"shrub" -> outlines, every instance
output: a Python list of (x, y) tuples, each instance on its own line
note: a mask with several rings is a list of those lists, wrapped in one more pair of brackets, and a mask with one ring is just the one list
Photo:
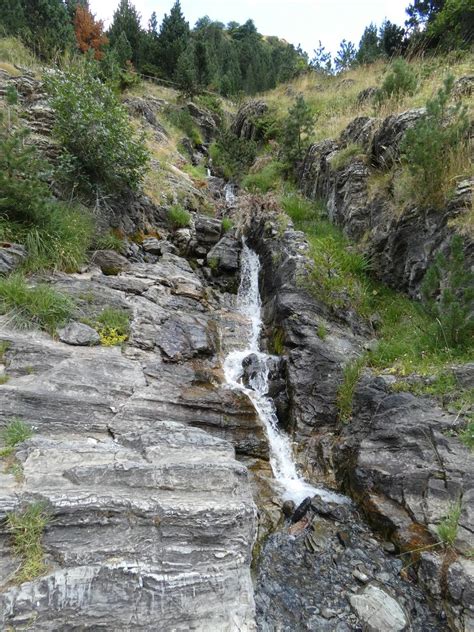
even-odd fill
[(25, 328), (36, 326), (53, 334), (57, 327), (65, 323), (72, 314), (74, 305), (71, 298), (62, 294), (45, 284), (39, 284), (30, 288), (23, 277), (18, 274), (14, 274), (0, 280), (0, 314), (7, 314), (14, 325), (20, 328)]
[(112, 90), (97, 79), (91, 62), (62, 73), (51, 74), (46, 83), (52, 98), (52, 105), (55, 111), (55, 134), (63, 146), (76, 177), (83, 186), (93, 184), (112, 192), (126, 188), (136, 189), (143, 178), (148, 157), (143, 138), (137, 137), (132, 128), (126, 111)]
[(450, 255), (449, 260), (442, 254), (438, 255), (435, 262), (428, 271), (422, 285), (422, 295), (426, 308), (434, 317), (439, 326), (442, 338), (447, 347), (457, 347), (468, 345), (472, 340), (474, 329), (473, 309), (474, 305), (474, 274), (469, 270), (465, 260), (462, 237), (454, 236), (451, 242)]
[(184, 108), (178, 108), (169, 106), (165, 111), (165, 115), (171, 124), (185, 133), (188, 138), (192, 141), (195, 146), (203, 144), (202, 136), (198, 127), (188, 110)]
[(184, 208), (180, 204), (175, 204), (169, 208), (168, 213), (169, 222), (170, 221), (174, 228), (181, 228), (189, 226), (191, 222), (191, 214)]
[(436, 96), (427, 102), (426, 113), (416, 124), (413, 128), (407, 130), (401, 145), (402, 158), (412, 181), (412, 191), (415, 198), (425, 204), (431, 204), (436, 207), (444, 203), (447, 192), (452, 185), (450, 167), (450, 162), (455, 161), (455, 154), (464, 143), (464, 137), (469, 125), (465, 107), (459, 102), (451, 108), (447, 107), (453, 86), (454, 80), (451, 75), (445, 80), (444, 85), (438, 92)]
[(386, 100), (394, 98), (399, 98), (405, 95), (413, 95), (417, 87), (417, 77), (411, 66), (402, 58), (396, 58), (389, 68), (390, 72), (386, 75), (380, 88), (377, 92), (375, 98), (376, 103), (380, 105)]
[(351, 161), (355, 156), (365, 155), (364, 149), (359, 144), (351, 143), (346, 147), (336, 152), (336, 154), (332, 157), (330, 161), (331, 167), (335, 170), (339, 170), (345, 168)]
[(462, 508), (461, 500), (452, 505), (447, 515), (440, 523), (437, 528), (437, 531), (441, 541), (448, 545), (453, 545), (457, 536), (459, 519), (461, 514)]
[(15, 576), (15, 580), (19, 583), (30, 581), (44, 573), (46, 569), (43, 558), (44, 553), (41, 541), (44, 530), (48, 522), (49, 518), (43, 503), (35, 503), (30, 505), (20, 512), (11, 513), (7, 514), (7, 528), (11, 535), (12, 542), (14, 553), (21, 558), (21, 566)]
[(290, 174), (292, 174), (304, 155), (309, 144), (314, 125), (315, 118), (311, 109), (302, 96), (298, 96), (293, 105), (289, 110), (286, 118), (282, 125), (281, 142), (281, 154), (284, 161)]
[(14, 419), (0, 432), (0, 436), (4, 444), (4, 448), (0, 450), (0, 456), (7, 456), (11, 454), (16, 445), (30, 438), (33, 434), (31, 428), (20, 419)]
[(266, 193), (270, 191), (278, 189), (282, 182), (283, 164), (273, 160), (257, 172), (248, 174), (242, 181), (242, 186), (252, 192)]
[(210, 154), (214, 167), (226, 178), (240, 180), (243, 173), (247, 172), (249, 167), (253, 164), (257, 154), (257, 144), (251, 140), (240, 139), (233, 133), (229, 130), (225, 130), (220, 135), (218, 139), (210, 146)]

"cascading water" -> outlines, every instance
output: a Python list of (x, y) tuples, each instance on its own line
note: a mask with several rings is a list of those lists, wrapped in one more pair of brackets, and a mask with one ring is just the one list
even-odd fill
[[(272, 357), (260, 351), (259, 340), (262, 327), (261, 310), (261, 302), (259, 290), (259, 278), (260, 264), (258, 256), (244, 242), (241, 258), (241, 279), (237, 299), (239, 311), (249, 319), (251, 324), (246, 349), (242, 351), (232, 351), (226, 358), (224, 364), (225, 379), (230, 387), (245, 392), (251, 400), (266, 429), (270, 450), (270, 462), (274, 476), (282, 491), (283, 500), (292, 500), (299, 504), (305, 497), (317, 495), (328, 501), (347, 502), (344, 497), (320, 488), (313, 487), (298, 475), (292, 452), (291, 444), (288, 436), (279, 430), (274, 403), (268, 395), (269, 361)], [(243, 384), (242, 379), (244, 373), (243, 362), (250, 355), (254, 355), (258, 359), (257, 368), (250, 378), (248, 388)]]

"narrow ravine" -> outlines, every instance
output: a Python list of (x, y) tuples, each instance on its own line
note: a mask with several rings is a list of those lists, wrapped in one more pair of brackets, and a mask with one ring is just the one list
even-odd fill
[[(290, 437), (278, 428), (278, 421), (274, 403), (268, 395), (269, 387), (269, 363), (272, 357), (260, 350), (260, 339), (262, 330), (261, 303), (259, 284), (260, 261), (257, 254), (248, 247), (244, 240), (241, 258), (241, 278), (237, 298), (237, 308), (249, 321), (249, 326), (246, 349), (229, 352), (224, 363), (224, 371), (227, 384), (232, 388), (245, 392), (251, 400), (259, 416), (265, 427), (269, 442), (271, 467), (283, 500), (293, 500), (297, 505), (308, 497), (317, 496), (324, 500), (335, 502), (349, 502), (344, 496), (311, 485), (299, 475), (293, 457)], [(243, 381), (245, 359), (254, 355), (256, 368), (252, 373), (246, 386)]]

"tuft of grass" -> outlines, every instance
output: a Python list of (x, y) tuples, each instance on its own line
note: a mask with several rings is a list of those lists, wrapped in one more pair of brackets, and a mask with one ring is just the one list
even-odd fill
[(273, 353), (277, 355), (282, 355), (284, 352), (284, 341), (285, 337), (284, 332), (282, 328), (277, 328), (274, 332), (273, 336), (271, 340), (271, 345)]
[(128, 339), (130, 326), (130, 317), (127, 311), (109, 307), (104, 309), (98, 317), (97, 321), (94, 325), (99, 334), (102, 346), (114, 346), (122, 344)]
[(41, 540), (45, 529), (49, 520), (49, 516), (43, 503), (38, 502), (30, 505), (21, 511), (7, 514), (7, 528), (11, 535), (11, 540), (14, 552), (21, 560), (21, 566), (15, 576), (15, 581), (19, 584), (30, 581), (43, 574), (46, 570), (46, 566), (44, 562), (44, 552)]
[(337, 399), (337, 404), (341, 421), (345, 423), (349, 422), (352, 416), (354, 391), (358, 381), (366, 364), (366, 360), (365, 355), (347, 364), (344, 368), (343, 377), (343, 381), (338, 390)]
[(191, 215), (182, 205), (176, 204), (171, 206), (168, 212), (168, 217), (170, 221), (174, 228), (183, 228), (189, 226), (191, 222)]
[(474, 451), (474, 419), (469, 421), (465, 429), (461, 432), (459, 436), (461, 441), (469, 448)]
[(96, 239), (95, 244), (96, 249), (101, 250), (113, 250), (119, 253), (123, 254), (125, 247), (125, 241), (111, 230), (109, 233), (100, 236)]
[(18, 273), (5, 278), (0, 278), (0, 314), (6, 314), (13, 325), (19, 328), (25, 328), (38, 327), (50, 333), (54, 333), (57, 328), (62, 325), (71, 317), (74, 306), (71, 298), (58, 292), (48, 285), (40, 284), (32, 287), (28, 285), (24, 277)]
[(330, 161), (331, 167), (335, 170), (339, 170), (343, 169), (357, 156), (365, 156), (364, 148), (359, 145), (354, 143), (351, 143), (344, 148), (336, 152), (336, 154), (332, 157)]
[(229, 218), (226, 217), (222, 219), (221, 226), (222, 232), (225, 233), (229, 231), (233, 228), (233, 221)]
[(457, 537), (458, 525), (462, 509), (462, 505), (461, 501), (459, 501), (452, 505), (447, 515), (441, 521), (437, 528), (437, 532), (442, 542), (443, 542), (447, 545), (452, 546)]
[(320, 323), (317, 328), (317, 333), (318, 337), (322, 340), (325, 340), (328, 334), (326, 326), (324, 324)]
[(0, 340), (0, 361), (3, 361), (5, 353), (10, 349), (11, 345), (12, 344), (8, 341), (4, 340)]
[(264, 166), (258, 171), (246, 175), (242, 182), (243, 187), (254, 193), (260, 193), (264, 194), (281, 188), (282, 182), (283, 164), (277, 161), (271, 161)]
[[(15, 37), (2, 37), (0, 40), (0, 61), (2, 62), (25, 67), (32, 69), (36, 68), (39, 65), (36, 59), (21, 41), (21, 40)], [(18, 71), (13, 74), (20, 74)]]
[(6, 384), (9, 380), (9, 376), (6, 374), (1, 374), (0, 377), (0, 385), (2, 385)]
[(4, 448), (0, 453), (5, 456), (4, 452), (7, 451), (11, 452), (16, 445), (30, 438), (33, 434), (32, 429), (20, 419), (15, 418), (0, 432), (0, 436), (4, 444)]

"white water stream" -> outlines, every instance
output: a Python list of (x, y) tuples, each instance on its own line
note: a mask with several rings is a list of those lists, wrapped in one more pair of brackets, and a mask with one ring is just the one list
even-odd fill
[[(312, 486), (299, 476), (293, 459), (291, 442), (287, 434), (279, 430), (274, 403), (268, 395), (268, 380), (269, 372), (267, 360), (271, 357), (260, 351), (259, 339), (262, 327), (261, 310), (261, 300), (259, 290), (259, 280), (260, 262), (258, 256), (244, 243), (241, 258), (241, 279), (237, 299), (239, 311), (249, 319), (250, 325), (246, 349), (242, 351), (232, 351), (226, 358), (224, 364), (225, 377), (229, 387), (245, 392), (251, 400), (266, 429), (270, 451), (270, 462), (274, 476), (280, 488), (283, 500), (293, 500), (297, 505), (307, 497), (318, 495), (324, 500), (336, 502), (348, 502), (343, 496)], [(248, 389), (242, 382), (244, 370), (242, 364), (245, 358), (254, 353), (259, 359), (258, 367), (250, 380)]]

